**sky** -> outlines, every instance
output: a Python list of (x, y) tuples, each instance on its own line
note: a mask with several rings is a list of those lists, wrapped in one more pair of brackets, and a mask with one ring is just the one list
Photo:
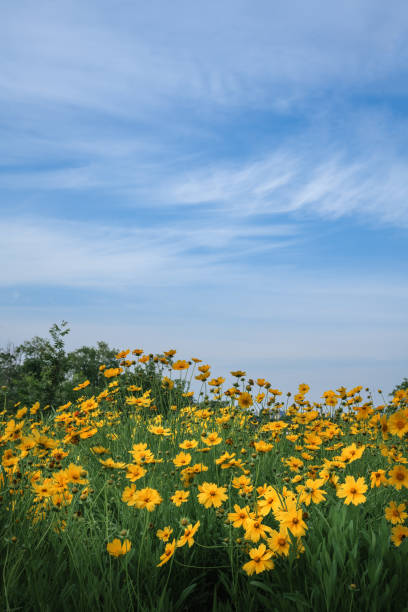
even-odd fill
[(212, 365), (212, 375), (228, 378), (230, 370), (244, 369), (251, 378), (263, 377), (284, 392), (296, 392), (299, 382), (310, 384), (309, 398), (316, 402), (325, 390), (360, 385), (387, 394), (408, 375), (408, 75), (407, 2), (396, 0), (390, 5), (378, 0), (346, 0), (336, 5), (317, 0), (284, 2), (229, 0), (217, 2), (103, 0), (34, 2), (22, 0), (4, 4), (0, 24), (0, 305), (0, 347), (47, 334), (52, 324), (67, 320), (71, 330), (66, 343), (70, 350), (102, 340), (119, 349), (143, 348), (149, 354), (176, 348), (179, 359), (198, 358)]

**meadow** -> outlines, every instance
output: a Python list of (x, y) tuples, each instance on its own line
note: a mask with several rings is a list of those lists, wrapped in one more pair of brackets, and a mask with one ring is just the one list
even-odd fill
[[(243, 371), (230, 372), (235, 382), (227, 389), (224, 377), (214, 377), (209, 366), (198, 359), (180, 360), (173, 349), (154, 356), (139, 349), (118, 352), (116, 368), (100, 364), (97, 384), (84, 379), (73, 388), (74, 397), (59, 405), (9, 403), (5, 387), (0, 416), (0, 610), (59, 610), (228, 611), (379, 610), (408, 610), (408, 390), (399, 389), (391, 399), (375, 406), (369, 389), (341, 387), (324, 392), (320, 403), (308, 401), (309, 386), (303, 382), (292, 394), (284, 394), (265, 379), (249, 379)], [(202, 385), (198, 393), (191, 391), (192, 381)]]

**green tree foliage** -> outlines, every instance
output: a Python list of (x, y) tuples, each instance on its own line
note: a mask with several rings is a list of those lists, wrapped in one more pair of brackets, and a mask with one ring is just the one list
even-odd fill
[[(97, 394), (103, 390), (109, 382), (100, 371), (99, 366), (103, 364), (108, 368), (116, 368), (119, 363), (117, 357), (118, 349), (110, 348), (106, 342), (99, 341), (95, 347), (83, 346), (69, 353), (65, 349), (65, 338), (70, 331), (66, 320), (59, 325), (55, 324), (49, 329), (50, 338), (43, 338), (36, 336), (18, 346), (10, 345), (0, 350), (0, 386), (6, 396), (7, 407), (12, 407), (16, 404), (31, 406), (39, 400), (41, 407), (48, 405), (55, 408), (69, 401), (74, 402), (79, 395), (72, 388), (89, 379), (90, 384), (87, 388), (87, 394)], [(167, 414), (172, 404), (180, 406), (187, 405), (190, 401), (182, 396), (187, 384), (177, 379), (173, 388), (168, 390), (162, 388), (162, 373), (157, 358), (151, 359), (146, 365), (135, 363), (130, 372), (127, 368), (121, 376), (121, 386), (136, 385), (144, 391), (151, 389), (159, 413)]]
[(11, 345), (0, 351), (0, 384), (6, 387), (9, 402), (28, 404), (38, 401), (42, 404), (54, 405), (59, 401), (62, 390), (61, 386), (66, 374), (67, 366), (67, 357), (65, 353), (64, 338), (70, 332), (67, 322), (63, 321), (60, 326), (54, 324), (49, 331), (51, 339), (47, 339), (36, 336), (32, 339), (16, 347)]
[(104, 342), (98, 342), (97, 348), (84, 346), (70, 353), (65, 352), (65, 338), (70, 331), (67, 321), (62, 321), (61, 325), (53, 324), (49, 331), (50, 339), (36, 336), (18, 346), (10, 345), (0, 350), (0, 384), (6, 392), (9, 406), (21, 401), (21, 405), (31, 405), (37, 401), (43, 406), (48, 404), (54, 407), (74, 397), (72, 389), (77, 383), (88, 379), (93, 386), (97, 386), (97, 378), (100, 364), (104, 363), (110, 368), (117, 364), (115, 357), (117, 350), (111, 348)]
[(394, 388), (390, 395), (392, 395), (392, 396), (399, 390), (403, 390), (408, 389), (408, 378), (404, 378), (402, 382), (397, 386)]
[(117, 363), (115, 356), (119, 350), (110, 348), (106, 342), (99, 341), (96, 347), (83, 346), (75, 351), (69, 353), (67, 357), (67, 365), (69, 380), (76, 384), (88, 379), (93, 387), (98, 384), (99, 366), (104, 363), (107, 367), (115, 367)]

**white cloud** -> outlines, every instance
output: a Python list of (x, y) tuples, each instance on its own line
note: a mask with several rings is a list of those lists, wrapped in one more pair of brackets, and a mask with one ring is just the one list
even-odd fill
[(200, 205), (210, 205), (213, 215), (222, 217), (222, 222), (229, 222), (266, 214), (271, 215), (285, 213), (293, 214), (305, 212), (321, 218), (336, 219), (353, 214), (369, 223), (408, 226), (408, 161), (391, 151), (370, 153), (362, 148), (360, 153), (350, 157), (344, 151), (336, 153), (323, 151), (308, 155), (308, 151), (300, 145), (296, 152), (288, 146), (255, 161), (232, 161), (218, 160), (209, 164), (198, 164), (197, 160), (190, 160), (186, 170), (182, 169), (181, 158), (177, 163), (144, 159), (141, 153), (134, 155), (125, 153), (114, 155), (109, 151), (78, 166), (15, 172), (5, 171), (0, 179), (0, 185), (7, 190), (72, 191), (90, 192), (95, 189), (122, 196), (121, 206), (147, 207), (171, 207), (183, 216), (185, 207), (192, 209)]
[(106, 2), (79, 4), (73, 2), (33, 4), (27, 1), (8, 5), (2, 14), (0, 86), (6, 99), (34, 99), (103, 110), (126, 116), (136, 116), (180, 100), (199, 100), (201, 104), (273, 106), (282, 109), (320, 88), (376, 86), (377, 81), (387, 80), (393, 89), (407, 91), (401, 74), (406, 74), (408, 54), (405, 39), (406, 3), (395, 1), (391, 12), (380, 1), (344, 2), (334, 8), (316, 0), (286, 4), (261, 2), (249, 9), (246, 2), (207, 3), (199, 9), (188, 2), (176, 2), (166, 7), (164, 3), (143, 6), (121, 3), (119, 7)]
[(308, 159), (307, 153), (299, 149), (297, 153), (283, 151), (257, 163), (229, 164), (216, 163), (208, 168), (189, 172), (180, 177), (176, 177), (162, 187), (169, 200), (187, 204), (197, 204), (211, 202), (220, 204), (224, 213), (232, 213), (239, 216), (247, 216), (259, 214), (293, 213), (297, 211), (311, 213), (319, 217), (336, 219), (353, 213), (371, 223), (385, 223), (408, 226), (408, 202), (406, 196), (408, 189), (408, 162), (391, 156), (371, 155), (364, 158), (362, 154), (355, 160), (347, 160), (344, 155), (333, 155), (328, 160)]
[[(262, 2), (250, 10), (246, 2), (207, 3), (199, 11), (187, 2), (145, 5), (142, 12), (130, 3), (121, 3), (121, 11), (107, 3), (44, 2), (38, 7), (24, 1), (6, 7), (0, 35), (0, 96), (9, 131), (0, 143), (0, 158), (5, 166), (0, 179), (1, 188), (15, 192), (101, 191), (120, 196), (119, 205), (139, 207), (181, 206), (208, 204), (224, 219), (274, 213), (313, 214), (333, 219), (354, 213), (372, 223), (408, 224), (406, 156), (398, 143), (406, 141), (406, 125), (399, 136), (390, 135), (390, 118), (375, 117), (386, 122), (375, 143), (367, 136), (376, 126), (367, 118), (359, 149), (355, 152), (341, 133), (318, 135), (320, 116), (329, 111), (329, 125), (336, 115), (336, 99), (350, 93), (376, 94), (380, 82), (388, 95), (405, 90), (408, 47), (405, 43), (404, 18), (408, 13), (405, 3), (396, 1), (390, 13), (380, 1), (344, 2), (336, 9), (316, 0), (307, 3), (295, 2), (290, 5)], [(219, 126), (234, 107), (294, 112), (297, 104), (315, 119), (290, 138), (263, 143), (261, 152), (233, 151), (234, 161), (221, 157), (216, 146), (201, 154), (201, 141), (216, 139)], [(348, 132), (358, 132), (361, 121), (349, 109)]]
[[(232, 225), (222, 228), (207, 222), (202, 226), (180, 222), (172, 226), (115, 228), (94, 223), (81, 223), (28, 219), (0, 220), (0, 230), (3, 237), (0, 248), (0, 255), (9, 265), (0, 272), (0, 285), (7, 286), (19, 284), (78, 287), (126, 287), (130, 282), (135, 286), (187, 285), (198, 282), (210, 281), (226, 274), (231, 264), (225, 264), (226, 253), (229, 257), (238, 251), (241, 258), (256, 251), (256, 239), (268, 238), (268, 243), (261, 249), (281, 248), (291, 244), (296, 234), (296, 226), (275, 224), (269, 227)], [(200, 248), (198, 255), (193, 252)]]

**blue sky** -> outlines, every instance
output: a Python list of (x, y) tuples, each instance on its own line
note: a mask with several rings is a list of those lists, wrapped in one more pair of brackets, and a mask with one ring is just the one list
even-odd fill
[(388, 392), (408, 374), (408, 166), (408, 83), (407, 4), (396, 0), (391, 7), (379, 1), (346, 1), (335, 7), (325, 2), (154, 2), (22, 2), (4, 7), (0, 27), (0, 247), (3, 264), (0, 274), (0, 345), (18, 343), (35, 335), (45, 336), (53, 323), (66, 319), (70, 322), (69, 349), (103, 340), (119, 348), (143, 348), (149, 353), (175, 348), (180, 358), (201, 357), (217, 377), (242, 368), (252, 377), (265, 377), (284, 391), (295, 391), (299, 383), (308, 382), (314, 400), (326, 389), (359, 384)]

